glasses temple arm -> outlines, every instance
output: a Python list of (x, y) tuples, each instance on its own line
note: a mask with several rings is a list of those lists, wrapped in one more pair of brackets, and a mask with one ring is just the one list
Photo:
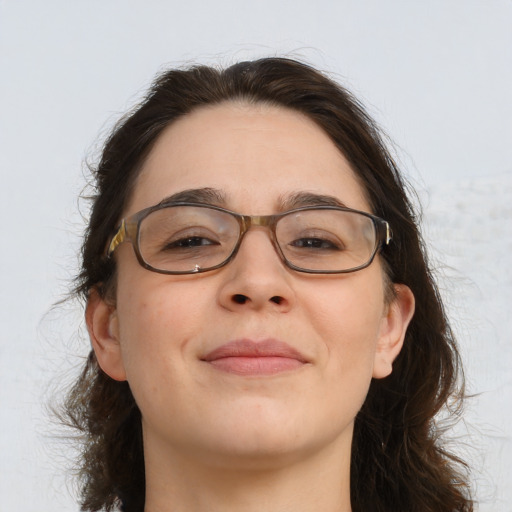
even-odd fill
[(385, 244), (388, 245), (392, 239), (392, 231), (388, 222), (386, 220), (385, 222), (385, 230), (386, 228), (385, 237)]
[(124, 219), (123, 219), (120, 227), (117, 232), (112, 239), (110, 243), (106, 252), (106, 257), (110, 257), (117, 247), (125, 240), (126, 234), (126, 224)]

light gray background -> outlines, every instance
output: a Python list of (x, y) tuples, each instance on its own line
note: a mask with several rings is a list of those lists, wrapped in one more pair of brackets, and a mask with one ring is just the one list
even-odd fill
[(512, 0), (320, 0), (198, 1), (118, 0), (60, 1), (0, 0), (0, 150), (1, 192), (0, 315), (2, 330), (0, 351), (0, 511), (47, 512), (78, 510), (70, 493), (75, 492), (65, 464), (72, 451), (58, 427), (49, 422), (43, 406), (59, 387), (67, 387), (87, 349), (79, 308), (71, 303), (51, 310), (51, 304), (63, 297), (76, 270), (79, 239), (84, 225), (76, 199), (85, 182), (81, 169), (84, 156), (94, 154), (98, 138), (137, 99), (159, 69), (188, 62), (230, 63), (242, 59), (276, 54), (300, 57), (331, 73), (359, 96), (395, 142), (396, 154), (418, 192), (424, 207), (425, 230), (442, 289), (462, 349), (470, 392), (479, 394), (468, 405), (465, 422), (454, 431), (456, 446), (474, 468), (473, 480), (481, 511), (512, 511), (512, 376), (511, 310), (512, 286)]

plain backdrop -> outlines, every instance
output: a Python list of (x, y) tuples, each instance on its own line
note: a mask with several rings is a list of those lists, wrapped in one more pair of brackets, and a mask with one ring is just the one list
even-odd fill
[(468, 404), (465, 419), (452, 433), (454, 446), (472, 465), (474, 489), (481, 511), (512, 511), (512, 339), (512, 256), (512, 0), (262, 0), (250, 2), (231, 0), (203, 1), (125, 0), (0, 0), (0, 165), (1, 175), (0, 328), (0, 512), (49, 512), (78, 510), (70, 463), (74, 446), (46, 412), (48, 402), (71, 382), (88, 349), (79, 305), (68, 302), (52, 309), (52, 304), (64, 298), (78, 266), (78, 251), (88, 203), (77, 200), (86, 183), (85, 158), (94, 159), (103, 136), (122, 113), (139, 99), (156, 72), (170, 66), (198, 62), (226, 65), (239, 60), (270, 55), (285, 55), (300, 58), (331, 74), (359, 96), (393, 141), (395, 154), (423, 204), (424, 227), (434, 267), (464, 356), (469, 392), (475, 395)]

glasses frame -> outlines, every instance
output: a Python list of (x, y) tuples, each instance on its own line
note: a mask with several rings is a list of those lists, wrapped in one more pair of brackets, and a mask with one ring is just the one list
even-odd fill
[[(287, 267), (295, 271), (312, 274), (341, 274), (354, 272), (368, 267), (373, 261), (377, 253), (392, 240), (392, 233), (388, 222), (381, 218), (369, 213), (346, 207), (319, 205), (300, 207), (276, 214), (251, 216), (237, 213), (221, 207), (209, 204), (189, 202), (164, 202), (142, 210), (122, 220), (108, 245), (105, 256), (110, 259), (117, 247), (125, 241), (129, 241), (133, 247), (139, 264), (145, 269), (158, 273), (170, 275), (181, 275), (203, 273), (218, 269), (228, 264), (236, 256), (245, 235), (252, 227), (267, 227), (270, 231), (270, 239), (274, 248), (282, 261)], [(211, 267), (203, 268), (196, 266), (193, 270), (179, 271), (172, 271), (159, 269), (152, 266), (145, 261), (140, 251), (139, 242), (140, 225), (145, 218), (155, 211), (166, 208), (186, 206), (211, 209), (229, 214), (237, 220), (240, 228), (238, 240), (228, 257), (220, 263)], [(296, 266), (285, 257), (277, 240), (276, 233), (277, 222), (282, 218), (294, 213), (309, 210), (333, 210), (350, 212), (362, 215), (372, 220), (375, 228), (376, 236), (375, 244), (371, 256), (367, 262), (357, 267), (346, 270), (311, 270)]]

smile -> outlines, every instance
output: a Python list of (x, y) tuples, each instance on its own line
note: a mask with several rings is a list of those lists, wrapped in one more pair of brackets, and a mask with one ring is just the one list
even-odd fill
[(273, 375), (284, 372), (295, 370), (302, 367), (308, 363), (307, 359), (298, 351), (287, 344), (277, 340), (269, 339), (257, 342), (246, 339), (232, 341), (223, 345), (208, 353), (202, 360), (208, 363), (220, 371), (246, 376), (258, 376)]

